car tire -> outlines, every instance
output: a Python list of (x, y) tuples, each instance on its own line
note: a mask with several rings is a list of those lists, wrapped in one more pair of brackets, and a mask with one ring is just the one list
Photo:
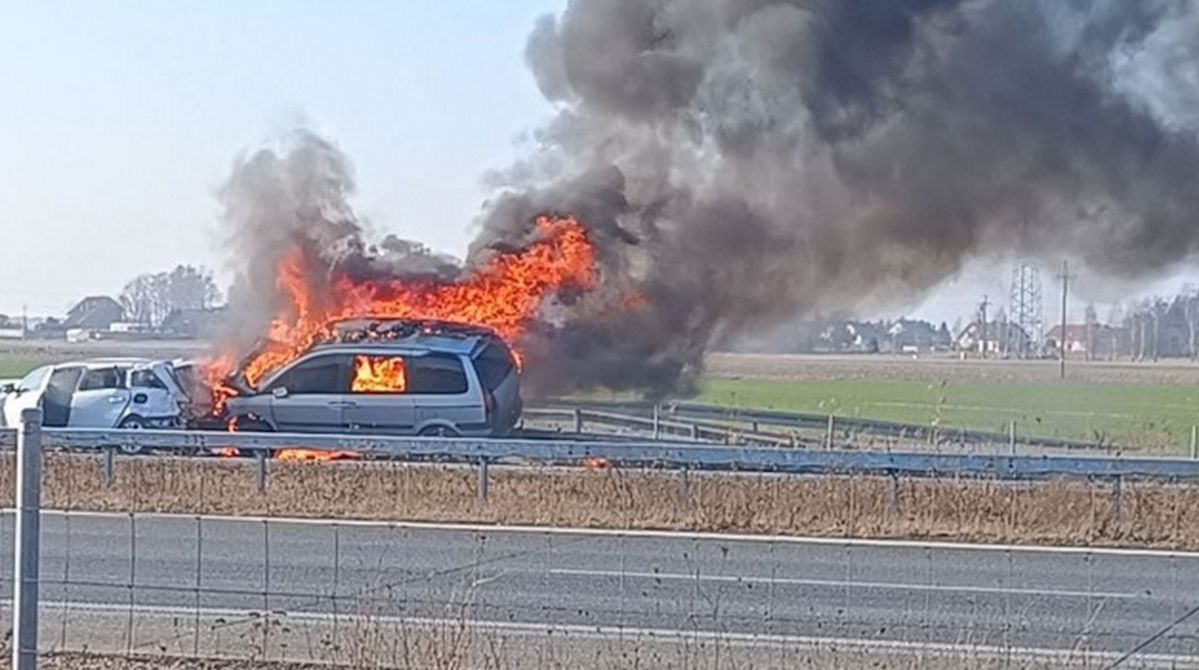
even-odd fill
[(445, 437), (452, 438), (460, 436), (459, 432), (453, 428), (443, 425), (427, 426), (419, 432), (419, 436), (432, 437)]
[[(145, 422), (140, 416), (132, 415), (123, 419), (118, 427), (123, 430), (141, 430), (146, 428)], [(117, 447), (120, 452), (125, 455), (136, 455), (141, 453), (142, 449), (139, 445), (123, 443)]]

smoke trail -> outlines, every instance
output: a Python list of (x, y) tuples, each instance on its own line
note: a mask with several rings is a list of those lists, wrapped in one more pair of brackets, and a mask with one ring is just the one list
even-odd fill
[(610, 296), (582, 300), (569, 317), (540, 334), (537, 357), (554, 362), (552, 385), (603, 385), (656, 392), (687, 385), (698, 371), (706, 348), (718, 337), (759, 328), (811, 309), (910, 295), (935, 285), (973, 256), (1000, 251), (1077, 257), (1097, 271), (1126, 278), (1155, 273), (1194, 254), (1199, 240), (1199, 160), (1196, 59), (1199, 25), (1195, 2), (1099, 0), (892, 0), (884, 3), (831, 0), (573, 0), (561, 15), (541, 18), (529, 38), (526, 56), (542, 92), (559, 112), (540, 132), (534, 157), (496, 176), (502, 190), (485, 213), (479, 247), (523, 233), (532, 215), (544, 210), (571, 210), (589, 224), (602, 246), (606, 284), (643, 295), (643, 307), (623, 310)]

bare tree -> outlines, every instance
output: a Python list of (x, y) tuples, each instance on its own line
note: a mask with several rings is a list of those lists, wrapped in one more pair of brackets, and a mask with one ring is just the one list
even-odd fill
[(175, 309), (201, 309), (211, 307), (219, 301), (220, 295), (210, 272), (201, 268), (181, 265), (168, 272), (138, 275), (126, 285), (120, 298), (128, 319), (151, 326), (158, 326)]

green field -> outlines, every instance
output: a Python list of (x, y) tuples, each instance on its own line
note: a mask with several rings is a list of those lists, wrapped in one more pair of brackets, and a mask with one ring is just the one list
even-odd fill
[(36, 366), (36, 362), (21, 358), (0, 356), (0, 379), (12, 378), (22, 376)]
[(697, 401), (725, 405), (823, 413), (1006, 432), (1009, 421), (1016, 421), (1018, 433), (1108, 442), (1143, 449), (1180, 451), (1189, 443), (1192, 425), (1199, 424), (1199, 387), (1178, 385), (1114, 384), (1087, 385), (1058, 383), (953, 382), (935, 383), (885, 380), (770, 380), (741, 378), (704, 380)]

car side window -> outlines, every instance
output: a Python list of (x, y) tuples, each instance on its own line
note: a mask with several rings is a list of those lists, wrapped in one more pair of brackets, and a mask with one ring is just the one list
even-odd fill
[(351, 379), (351, 392), (356, 393), (379, 394), (402, 394), (409, 391), (407, 360), (402, 356), (361, 354), (354, 356)]
[(133, 370), (130, 376), (130, 387), (151, 388), (167, 390), (166, 386), (158, 377), (153, 370), (145, 369)]
[(468, 388), (468, 381), (460, 357), (444, 354), (429, 354), (408, 359), (409, 393), (418, 394), (464, 394)]
[(116, 368), (88, 369), (80, 381), (78, 391), (84, 391), (108, 389), (119, 389), (124, 387), (123, 376), (120, 369)]
[(334, 394), (347, 393), (349, 389), (347, 360), (345, 356), (330, 355), (316, 357), (303, 362), (286, 371), (270, 385), (270, 390), (286, 388), (289, 394), (295, 395), (314, 394)]

